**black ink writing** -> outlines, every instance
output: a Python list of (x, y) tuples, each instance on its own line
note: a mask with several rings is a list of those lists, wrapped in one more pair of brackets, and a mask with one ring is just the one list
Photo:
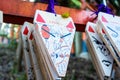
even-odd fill
[(104, 54), (102, 55), (108, 56), (110, 54), (109, 50), (108, 50), (103, 42), (101, 42), (98, 40), (93, 36), (91, 37), (95, 40), (94, 41), (98, 46), (97, 47), (101, 52), (102, 53)]
[(108, 68), (112, 63), (111, 62), (106, 60), (102, 60), (102, 63), (106, 65)]

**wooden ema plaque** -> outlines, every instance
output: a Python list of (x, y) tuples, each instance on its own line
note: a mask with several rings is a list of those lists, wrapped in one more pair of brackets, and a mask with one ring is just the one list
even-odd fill
[[(38, 41), (39, 43), (39, 47), (41, 44), (45, 45), (46, 51), (47, 51), (46, 54), (48, 55), (51, 62), (53, 66), (57, 72), (58, 76), (64, 77), (66, 73), (68, 63), (70, 55), (70, 53), (71, 49), (74, 36), (75, 32), (75, 27), (73, 22), (71, 18), (70, 17), (65, 19), (60, 16), (62, 15), (56, 15), (52, 13), (50, 13), (43, 11), (37, 10), (35, 15), (34, 22), (36, 26), (35, 29), (36, 35), (33, 36), (39, 37), (35, 39), (37, 43)], [(40, 43), (39, 38), (40, 37), (42, 39), (43, 43)]]
[(100, 34), (103, 40), (108, 47), (109, 51), (110, 50), (113, 57), (118, 65), (120, 66), (120, 57), (119, 50), (120, 52), (119, 48), (120, 44), (119, 46), (119, 36), (120, 38), (119, 34), (119, 30), (120, 18), (118, 16), (114, 16), (109, 14), (104, 13), (100, 13), (98, 19), (97, 26), (98, 24), (98, 31)]
[(24, 59), (26, 70), (28, 80), (30, 79), (33, 80), (34, 78), (33, 71), (33, 67), (30, 60), (30, 56), (28, 43), (27, 36), (29, 31), (27, 27), (28, 26), (26, 22), (22, 27), (21, 32), (20, 31), (21, 35), (20, 33), (22, 41), (23, 45), (22, 43), (23, 49), (24, 55), (23, 53)]
[[(86, 26), (86, 31), (87, 35), (88, 39), (87, 37), (88, 42), (88, 46), (90, 46), (92, 47), (92, 51), (89, 52), (94, 52), (90, 54), (93, 56), (91, 57), (95, 59), (92, 60), (96, 60), (94, 64), (96, 66), (96, 70), (97, 69), (100, 76), (101, 80), (108, 79), (112, 78), (111, 77), (112, 68), (113, 64), (113, 59), (109, 51), (106, 47), (102, 40), (100, 38), (98, 34), (97, 33), (96, 29), (96, 25), (92, 23), (88, 22)], [(91, 47), (87, 47), (89, 48)]]

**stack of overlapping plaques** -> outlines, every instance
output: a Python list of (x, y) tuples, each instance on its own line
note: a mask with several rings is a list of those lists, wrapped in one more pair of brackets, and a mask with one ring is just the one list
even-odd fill
[[(24, 51), (24, 55), (26, 59), (25, 58), (26, 65), (26, 69), (28, 72), (28, 74), (33, 74), (36, 73), (35, 76), (37, 79), (38, 80), (61, 80), (62, 77), (65, 77), (69, 60), (70, 56), (70, 53), (74, 36), (76, 30), (74, 24), (72, 20), (73, 19), (69, 17), (67, 18), (62, 18), (61, 15), (56, 14), (43, 11), (37, 10), (35, 14), (34, 20), (34, 24), (33, 24), (26, 22), (24, 24), (21, 30), (23, 45)], [(33, 73), (32, 73), (32, 69), (30, 73), (31, 65), (33, 68)], [(29, 75), (28, 76), (29, 78)]]
[[(33, 71), (34, 64), (36, 65), (38, 65), (34, 63), (34, 61), (33, 57), (34, 57), (32, 54), (36, 55), (33, 53), (35, 52), (31, 53), (31, 50), (33, 50), (32, 48), (30, 49), (28, 48), (32, 46), (31, 45), (28, 40), (29, 40), (28, 37), (28, 33), (29, 35), (31, 28), (32, 30), (33, 24), (29, 23), (30, 22), (25, 22), (22, 27), (21, 30), (20, 34), (21, 32), (20, 37), (21, 40), (19, 40), (19, 45), (21, 42), (22, 46), (23, 50), (22, 48), (24, 59), (25, 67), (27, 75), (27, 78), (31, 80), (34, 80), (34, 76)], [(38, 80), (40, 79), (35, 79)], [(30, 58), (31, 56), (31, 60)], [(30, 46), (29, 47), (29, 45), (30, 45)], [(33, 66), (32, 67), (32, 65), (33, 65)]]
[(97, 27), (98, 25), (97, 30), (99, 34), (100, 34), (101, 38), (104, 42), (107, 47), (111, 53), (111, 54), (115, 60), (119, 67), (120, 67), (120, 48), (119, 50), (120, 46), (120, 40), (119, 39), (120, 35), (119, 30), (120, 32), (120, 17), (116, 16), (103, 13), (100, 13), (98, 18)]
[(119, 32), (118, 32), (120, 29), (120, 25), (119, 27), (120, 22), (120, 18), (119, 17), (104, 13), (100, 12), (98, 16), (98, 19), (95, 25), (95, 23), (88, 22), (86, 26), (86, 31), (85, 29), (87, 36), (87, 45), (93, 61), (93, 63), (99, 75), (101, 80), (107, 79), (108, 80), (113, 78), (112, 76), (113, 70), (114, 72), (113, 65), (113, 60), (114, 62), (114, 59), (120, 68), (120, 61), (119, 46), (120, 46), (119, 44), (120, 40), (118, 39), (120, 36)]
[[(73, 22), (71, 18), (65, 18), (65, 19), (60, 16), (62, 15), (57, 15), (55, 14), (42, 11), (37, 10), (35, 16), (34, 21), (35, 25), (35, 29), (33, 35), (35, 39), (36, 44), (38, 53), (38, 58), (42, 58), (42, 60), (38, 60), (43, 62), (45, 63), (40, 65), (45, 65), (41, 68), (45, 69), (46, 73), (43, 75), (47, 78), (46, 79), (50, 78), (48, 79), (54, 80), (65, 76), (69, 59), (70, 55), (71, 48), (74, 36), (75, 31), (75, 27)], [(47, 74), (49, 75), (46, 75)]]

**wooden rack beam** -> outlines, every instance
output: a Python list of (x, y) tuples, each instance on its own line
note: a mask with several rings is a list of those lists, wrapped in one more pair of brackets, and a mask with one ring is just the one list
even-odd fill
[[(4, 19), (3, 21), (5, 22), (17, 24), (23, 24), (25, 20), (26, 21), (33, 22), (33, 19), (36, 9), (45, 10), (46, 10), (47, 6), (47, 4), (39, 3), (34, 3), (25, 1), (15, 0), (11, 0), (7, 1), (5, 0), (1, 0), (0, 3), (0, 10), (3, 11), (4, 15)], [(81, 10), (70, 8), (59, 6), (55, 6), (55, 10), (57, 14), (69, 13), (71, 17), (72, 17), (74, 22), (76, 26), (77, 31), (84, 31), (85, 27), (86, 21), (85, 21), (88, 16), (92, 14), (92, 12), (84, 11), (86, 10)]]

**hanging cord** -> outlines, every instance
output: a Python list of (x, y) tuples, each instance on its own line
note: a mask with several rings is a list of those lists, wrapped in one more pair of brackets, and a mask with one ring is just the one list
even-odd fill
[(49, 0), (47, 10), (46, 11), (48, 12), (55, 13), (54, 6), (54, 0)]
[(112, 13), (112, 9), (110, 9), (107, 5), (106, 0), (103, 0), (103, 3), (99, 5), (98, 4), (98, 9), (99, 10), (95, 11), (95, 13), (97, 16), (99, 12), (105, 12), (103, 13), (114, 14)]
[(94, 13), (90, 15), (96, 14), (97, 15), (93, 20), (97, 19), (99, 12), (103, 12), (108, 14), (112, 14), (114, 17), (113, 11), (112, 13), (112, 9), (110, 9), (107, 5), (106, 0), (103, 0), (103, 3), (98, 5), (97, 7), (98, 7), (97, 11), (94, 11)]

